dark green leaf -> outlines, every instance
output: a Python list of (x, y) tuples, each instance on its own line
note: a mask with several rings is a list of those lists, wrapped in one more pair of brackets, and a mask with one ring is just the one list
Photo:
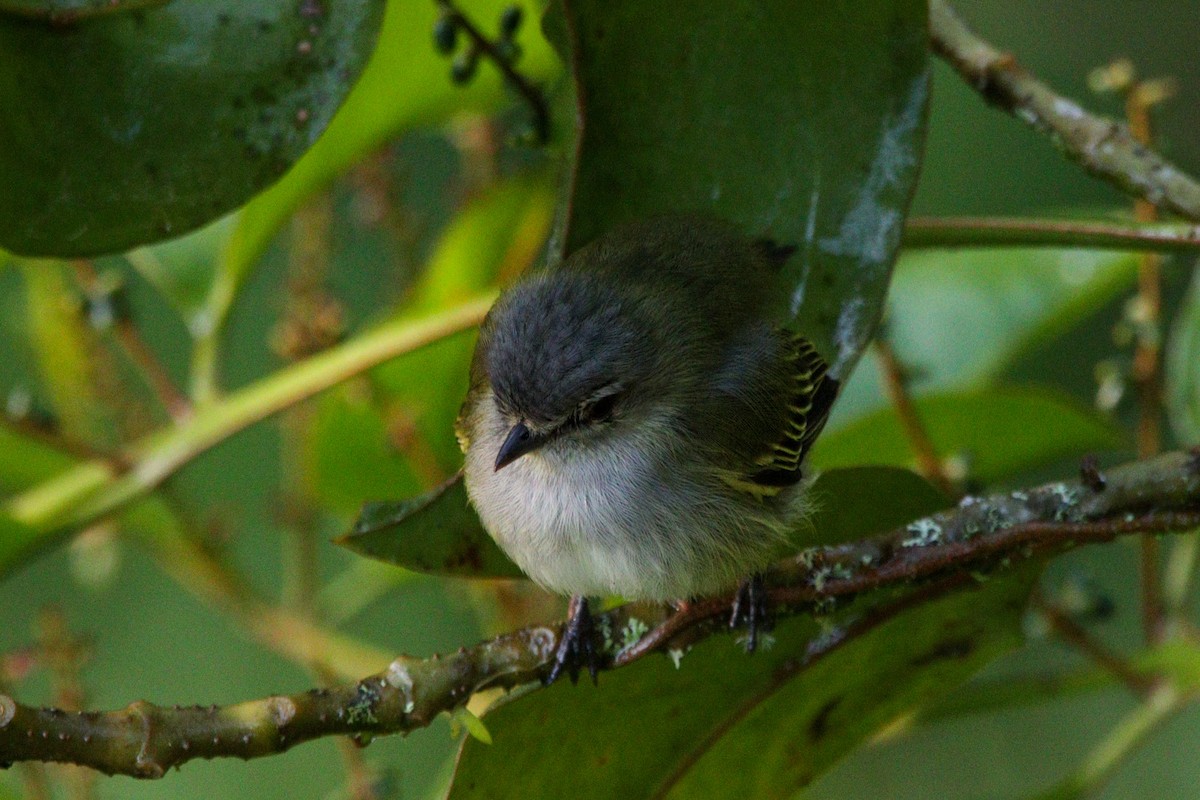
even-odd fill
[(524, 574), (500, 550), (484, 529), (470, 506), (461, 477), (456, 476), (433, 491), (404, 501), (372, 503), (365, 506), (351, 533), (339, 538), (337, 542), (360, 554), (422, 572), (467, 577), (522, 578)]
[[(888, 303), (887, 329), (889, 339), (901, 361), (913, 371), (912, 389), (917, 392), (982, 386), (999, 378), (1017, 359), (1039, 345), (1063, 333), (1128, 289), (1136, 279), (1137, 259), (1133, 254), (1098, 251), (1028, 249), (1005, 249), (904, 252), (897, 264)], [(839, 399), (837, 412), (848, 419), (880, 406), (885, 396), (875, 365), (868, 364), (856, 372)]]
[(120, 14), (165, 4), (168, 0), (0, 0), (0, 16), (7, 14), (15, 17), (60, 25), (77, 23), (92, 17), (111, 14)]
[(1185, 444), (1200, 444), (1200, 271), (1194, 278), (1174, 324), (1166, 355), (1166, 368), (1167, 380), (1166, 403), (1171, 423), (1177, 435)]
[(237, 216), (227, 216), (188, 235), (131, 251), (125, 255), (130, 264), (156, 288), (181, 316), (193, 337), (205, 336), (211, 328), (212, 322), (206, 308), (215, 268)]
[(116, 251), (190, 230), (239, 205), (279, 177), (311, 146), (327, 125), (369, 57), (383, 17), (384, 0), (300, 4), (278, 0), (248, 4), (237, 0), (176, 0), (159, 8), (86, 20), (64, 30), (0, 17), (0, 107), (12, 110), (0, 132), (0, 242), (14, 252), (74, 256)]
[(353, 513), (366, 499), (387, 496), (403, 496), (418, 491), (421, 485), (404, 455), (389, 446), (388, 423), (368, 392), (364, 392), (361, 385), (327, 392), (318, 403), (312, 424), (306, 433), (305, 464), (309, 483), (316, 498), (329, 510)]
[(950, 501), (927, 481), (907, 469), (868, 466), (829, 470), (820, 474), (811, 487), (810, 496), (813, 507), (810, 529), (806, 526), (797, 531), (792, 541), (793, 550), (857, 540), (898, 527), (946, 507)]
[[(560, 684), (501, 704), (483, 718), (495, 743), (487, 747), (470, 738), (464, 741), (450, 798), (590, 798), (657, 799), (790, 797), (856, 745), (896, 717), (932, 697), (949, 691), (985, 664), (1021, 643), (1019, 622), (1029, 581), (1013, 576), (888, 617), (859, 617), (856, 633), (810, 664), (809, 646), (820, 637), (818, 624), (807, 618), (791, 620), (778, 628), (775, 646), (749, 657), (725, 636), (707, 640), (682, 658), (678, 671), (667, 658), (651, 658), (602, 676), (599, 687)], [(845, 634), (837, 628), (826, 636)]]
[(751, 234), (799, 248), (784, 269), (788, 313), (833, 364), (834, 374), (845, 375), (875, 330), (919, 165), (928, 92), (926, 4), (923, 0), (781, 0), (741, 4), (709, 0), (677, 4), (666, 14), (660, 5), (633, 0), (564, 0), (552, 6), (547, 25), (573, 69), (581, 123), (569, 197), (559, 221), (557, 251), (567, 254), (620, 222), (665, 212), (700, 211), (727, 218)]
[[(1126, 441), (1119, 428), (1062, 393), (1048, 389), (1007, 387), (976, 393), (946, 393), (916, 399), (917, 411), (939, 455), (966, 457), (971, 476), (984, 481), (997, 480), (1062, 457), (1118, 447)], [(893, 410), (886, 409), (871, 414), (846, 427), (823, 436), (814, 448), (813, 461), (822, 468), (870, 464), (906, 466), (913, 462), (910, 445)]]

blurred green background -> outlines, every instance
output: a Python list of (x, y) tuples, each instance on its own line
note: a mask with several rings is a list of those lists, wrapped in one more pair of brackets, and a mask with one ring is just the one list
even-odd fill
[[(287, 313), (285, 290), (313, 227), (327, 226), (330, 269), (322, 290), (340, 303), (346, 331), (355, 331), (407, 297), (453, 216), (499, 183), (525, 212), (508, 215), (536, 228), (545, 215), (549, 165), (522, 148), (504, 146), (509, 130), (521, 127), (519, 113), (506, 112), (497, 122), (469, 116), (407, 133), (354, 170), (274, 242), (232, 309), (222, 376), (227, 387), (241, 386), (279, 366), (279, 322)], [(356, 503), (394, 485), (391, 496), (402, 496), (430, 482), (453, 452), (451, 431), (431, 432), (429, 471), (393, 463), (392, 472), (345, 476), (350, 486), (336, 486), (337, 462), (316, 468), (321, 445), (295, 441), (288, 421), (272, 420), (240, 434), (187, 466), (168, 486), (177, 507), (268, 596), (277, 596), (294, 516), (293, 481), (317, 481), (306, 489), (333, 511), (315, 520), (322, 578), (350, 574), (356, 587), (378, 588), (380, 594), (349, 615), (343, 628), (384, 651), (423, 655), (477, 641), (506, 613), (462, 582), (411, 576), (398, 580), (362, 566), (327, 540), (344, 530)], [(113, 708), (141, 698), (163, 703), (226, 703), (310, 687), (314, 679), (305, 670), (263, 649), (225, 617), (178, 588), (143, 552), (98, 531), (34, 561), (0, 583), (0, 654), (30, 642), (39, 610), (54, 603), (92, 648), (83, 675), (89, 708)], [(916, 727), (856, 752), (807, 792), (813, 798), (1022, 797), (1069, 771), (1133, 701), (1116, 688), (1029, 707)], [(960, 0), (956, 7), (985, 37), (1011, 50), (1042, 79), (1094, 109), (1119, 116), (1118, 99), (1089, 95), (1087, 72), (1119, 55), (1133, 58), (1141, 74), (1175, 76), (1179, 92), (1157, 112), (1160, 148), (1193, 174), (1200, 168), (1200, 63), (1195, 59), (1194, 2)], [(1047, 141), (1016, 121), (990, 110), (944, 66), (937, 62), (928, 147), (914, 214), (1031, 214), (1127, 209), (1128, 199), (1065, 162)], [(256, 762), (195, 762), (155, 783), (103, 778), (95, 788), (99, 798), (344, 797), (345, 778), (335, 742), (323, 741)], [(1121, 292), (1063, 336), (1041, 342), (1004, 369), (1008, 382), (1052, 384), (1090, 406), (1096, 392), (1096, 364), (1121, 355), (1111, 336), (1128, 294)], [(1192, 710), (1175, 719), (1119, 770), (1103, 797), (1186, 798), (1200, 785), (1200, 714)], [(447, 723), (410, 736), (378, 739), (362, 755), (386, 780), (392, 797), (425, 798), (442, 786), (455, 745)], [(1046, 585), (1083, 575), (1115, 602), (1116, 614), (1096, 628), (1111, 643), (1136, 643), (1136, 550), (1121, 544), (1072, 553), (1051, 565)], [(48, 403), (39, 392), (20, 272), (0, 268), (0, 398), (32, 391), (34, 407)], [(178, 382), (185, 382), (188, 337), (179, 317), (125, 260), (111, 257), (96, 265), (124, 277), (136, 324)], [(923, 317), (919, 301), (906, 314), (924, 323), (928, 343), (896, 341), (900, 355), (918, 371), (917, 389), (957, 385), (939, 372), (939, 341), (954, 341), (963, 322), (948, 315)], [(360, 386), (311, 405), (320, 425), (348, 424), (368, 437), (379, 421), (364, 411)], [(865, 358), (829, 433), (883, 404), (873, 361)], [(1077, 658), (1032, 630), (1029, 647), (989, 669), (992, 675), (1040, 668)], [(1006, 477), (1003, 484), (1018, 485), (1075, 471), (1075, 457)], [(1165, 297), (1173, 309), (1185, 288), (1190, 259), (1168, 261)], [(19, 690), (25, 702), (50, 701), (47, 677), (39, 672)], [(937, 282), (915, 280), (909, 300), (936, 302)], [(0, 776), (0, 797), (22, 791), (12, 772)], [(1104, 454), (1108, 461), (1130, 456), (1127, 450)], [(437, 79), (447, 80), (448, 65), (441, 61)], [(1129, 419), (1128, 399), (1115, 412)], [(412, 437), (390, 429), (394, 441)]]

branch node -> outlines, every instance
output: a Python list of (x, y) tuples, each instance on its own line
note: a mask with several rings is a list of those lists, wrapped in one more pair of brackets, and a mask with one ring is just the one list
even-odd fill
[(1088, 488), (1097, 493), (1104, 491), (1107, 486), (1107, 480), (1099, 468), (1097, 457), (1093, 454), (1088, 454), (1082, 458), (1080, 466), (1080, 478), (1082, 483)]

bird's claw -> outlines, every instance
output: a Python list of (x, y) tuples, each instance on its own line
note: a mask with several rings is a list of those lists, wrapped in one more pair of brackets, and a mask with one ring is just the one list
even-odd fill
[(598, 672), (602, 666), (603, 654), (596, 640), (596, 628), (585, 597), (577, 596), (572, 598), (568, 618), (556, 650), (552, 667), (550, 671), (543, 680), (543, 685), (550, 686), (566, 671), (573, 685), (577, 683), (581, 667), (586, 667), (594, 685), (598, 683)]
[(743, 581), (734, 597), (729, 624), (730, 629), (743, 628), (746, 633), (745, 650), (752, 654), (758, 647), (760, 636), (773, 629), (773, 622), (767, 606), (767, 595), (761, 574), (756, 574)]

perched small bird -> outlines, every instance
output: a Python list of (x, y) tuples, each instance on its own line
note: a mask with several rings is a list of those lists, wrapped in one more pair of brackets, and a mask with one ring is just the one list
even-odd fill
[[(572, 596), (570, 619), (549, 682), (566, 669), (575, 680), (581, 665), (595, 673), (598, 662), (586, 597), (613, 594), (644, 600), (686, 599), (728, 590), (764, 569), (807, 510), (802, 468), (805, 455), (824, 423), (839, 385), (810, 343), (777, 324), (783, 293), (776, 288), (778, 270), (793, 249), (750, 239), (717, 219), (672, 215), (621, 227), (580, 250), (555, 269), (531, 274), (504, 292), (483, 323), (471, 369), (470, 388), (455, 430), (466, 457), (465, 485), (486, 529), (511, 559), (541, 586)], [(734, 620), (749, 624), (752, 650), (761, 601), (761, 582), (744, 582)]]

